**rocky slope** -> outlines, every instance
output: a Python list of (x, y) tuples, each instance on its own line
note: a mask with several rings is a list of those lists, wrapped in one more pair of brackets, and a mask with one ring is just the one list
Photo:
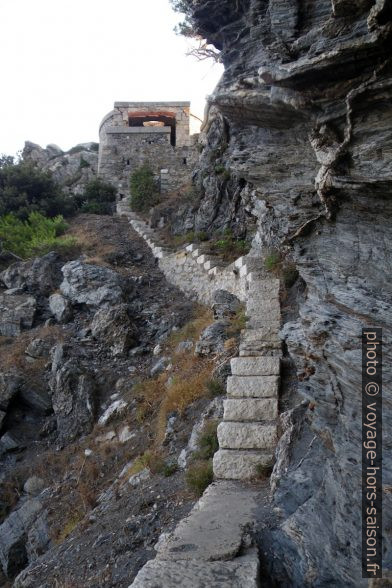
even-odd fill
[[(252, 255), (268, 258), (273, 270), (283, 270), (294, 262), (300, 277), (282, 302), (285, 318), (281, 333), (286, 348), (285, 371), (281, 393), (281, 436), (272, 483), (274, 511), (278, 519), (260, 534), (260, 545), (273, 582), (287, 586), (365, 586), (360, 567), (361, 476), (361, 329), (370, 325), (384, 327), (384, 382), (391, 381), (390, 345), (392, 332), (390, 223), (392, 182), (391, 169), (392, 152), (391, 111), (392, 84), (390, 51), (392, 6), (388, 0), (312, 0), (222, 0), (201, 0), (187, 3), (194, 28), (220, 51), (226, 72), (211, 98), (201, 138), (202, 152), (194, 179), (199, 199), (194, 205), (172, 213), (171, 220), (177, 232), (192, 228), (212, 233), (229, 226), (238, 235), (254, 235)], [(384, 570), (392, 569), (391, 527), (391, 503), (392, 463), (387, 453), (391, 446), (391, 399), (384, 396)]]
[[(123, 219), (82, 214), (71, 221), (70, 232), (79, 242), (79, 250), (60, 254), (53, 252), (29, 261), (13, 263), (0, 274), (0, 566), (0, 585), (23, 588), (62, 586), (128, 586), (144, 563), (154, 555), (153, 547), (162, 532), (171, 530), (178, 520), (188, 512), (197, 498), (185, 485), (184, 468), (191, 463), (193, 453), (199, 451), (199, 439), (207, 425), (212, 429), (207, 435), (208, 443), (216, 443), (216, 421), (222, 414), (221, 386), (212, 375), (212, 356), (217, 355), (222, 375), (226, 364), (224, 347), (225, 329), (211, 330), (212, 312), (196, 305), (165, 280), (146, 244)], [(217, 301), (220, 319), (234, 313), (240, 302), (228, 293)], [(231, 326), (230, 320), (217, 320), (215, 324)]]

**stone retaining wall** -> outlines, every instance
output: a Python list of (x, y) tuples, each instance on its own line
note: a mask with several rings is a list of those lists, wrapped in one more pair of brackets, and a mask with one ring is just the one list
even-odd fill
[(257, 264), (257, 260), (244, 256), (237, 259), (234, 263), (224, 266), (217, 257), (203, 253), (202, 248), (195, 244), (191, 244), (177, 251), (170, 250), (160, 245), (159, 240), (154, 230), (150, 229), (147, 224), (130, 211), (126, 201), (118, 202), (117, 209), (118, 214), (127, 216), (132, 227), (145, 239), (153, 254), (157, 258), (159, 266), (165, 275), (169, 282), (177, 286), (190, 298), (207, 305), (211, 303), (213, 292), (218, 289), (224, 289), (237, 296), (241, 301), (245, 302), (249, 285), (250, 274)]

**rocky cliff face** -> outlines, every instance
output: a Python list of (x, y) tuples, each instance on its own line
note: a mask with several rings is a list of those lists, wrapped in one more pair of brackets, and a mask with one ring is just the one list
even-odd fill
[[(282, 265), (294, 261), (300, 277), (282, 302), (286, 317), (281, 333), (287, 349), (281, 399), (281, 438), (273, 479), (273, 506), (278, 517), (270, 531), (261, 533), (260, 540), (272, 581), (291, 586), (362, 586), (360, 559), (361, 497), (361, 329), (370, 325), (384, 327), (384, 382), (390, 381), (391, 362), (387, 355), (391, 337), (392, 310), (390, 296), (391, 243), (390, 239), (392, 135), (392, 85), (390, 51), (392, 6), (388, 0), (236, 0), (200, 0), (189, 5), (197, 30), (220, 50), (226, 72), (211, 98), (201, 139), (202, 151), (195, 180), (200, 192), (200, 204), (189, 216), (197, 230), (213, 231), (230, 225), (237, 234), (254, 233), (253, 255), (276, 255)], [(391, 483), (390, 436), (391, 401), (386, 395), (384, 402), (384, 569), (392, 568), (391, 534)]]
[(72, 148), (68, 152), (64, 152), (56, 145), (52, 144), (48, 145), (45, 149), (34, 143), (26, 141), (22, 154), (23, 161), (31, 162), (45, 171), (51, 172), (55, 181), (67, 192), (74, 194), (82, 194), (87, 183), (96, 177), (98, 164), (98, 144), (93, 142), (79, 144)]

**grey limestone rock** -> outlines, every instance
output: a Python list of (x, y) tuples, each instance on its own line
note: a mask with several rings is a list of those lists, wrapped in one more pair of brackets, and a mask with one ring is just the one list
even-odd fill
[(74, 359), (70, 359), (62, 365), (60, 365), (51, 380), (52, 398), (52, 403), (57, 422), (57, 427), (59, 436), (62, 441), (71, 441), (78, 437), (91, 431), (95, 419), (96, 405), (95, 392), (96, 388), (94, 380), (91, 374), (80, 366)]
[(137, 330), (129, 315), (127, 305), (123, 304), (106, 309), (107, 308), (99, 309), (95, 314), (91, 326), (91, 332), (93, 337), (101, 341), (106, 347), (110, 349), (113, 356), (121, 356), (126, 355), (130, 348), (137, 344)]
[(0, 294), (0, 335), (9, 336), (18, 336), (23, 330), (32, 328), (34, 318), (36, 311), (36, 300), (34, 297), (24, 294), (8, 295), (4, 294)]
[(49, 298), (49, 307), (51, 312), (55, 318), (58, 323), (65, 323), (71, 320), (73, 314), (71, 305), (70, 301), (59, 293), (54, 293)]
[(17, 262), (11, 265), (0, 274), (0, 278), (8, 288), (24, 288), (34, 293), (38, 293), (47, 296), (57, 288), (61, 282), (62, 276), (60, 269), (61, 265), (59, 256), (52, 251), (47, 254), (25, 262)]
[(60, 286), (60, 290), (64, 296), (70, 299), (73, 304), (85, 304), (92, 307), (107, 306), (123, 302), (126, 284), (124, 278), (117, 273), (110, 269), (85, 263), (76, 260), (67, 263), (62, 267), (62, 271), (64, 278)]

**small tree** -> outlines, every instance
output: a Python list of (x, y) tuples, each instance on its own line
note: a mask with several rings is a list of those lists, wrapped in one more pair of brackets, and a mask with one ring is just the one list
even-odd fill
[(132, 209), (136, 211), (142, 212), (157, 204), (159, 198), (159, 194), (151, 167), (146, 163), (135, 170), (132, 174), (130, 180), (130, 204)]
[(196, 46), (187, 51), (186, 55), (195, 57), (197, 60), (202, 61), (208, 59), (212, 59), (216, 62), (221, 62), (220, 52), (211, 44), (205, 39), (203, 33), (198, 30), (196, 22), (193, 16), (193, 12), (195, 8), (195, 4), (193, 0), (170, 0), (170, 2), (174, 11), (184, 14), (185, 16), (184, 20), (175, 27), (175, 32), (193, 40), (197, 42)]
[(113, 214), (113, 204), (116, 199), (116, 191), (115, 187), (99, 178), (95, 178), (86, 184), (84, 192), (82, 196), (76, 198), (78, 199), (81, 212), (100, 214)]
[(74, 204), (73, 199), (63, 193), (61, 189), (56, 183), (49, 172), (43, 171), (29, 162), (20, 161), (16, 163), (13, 157), (1, 155), (0, 160), (0, 216), (11, 213), (25, 221), (31, 212), (37, 212), (45, 216), (52, 217), (62, 214), (66, 216), (74, 212)]

